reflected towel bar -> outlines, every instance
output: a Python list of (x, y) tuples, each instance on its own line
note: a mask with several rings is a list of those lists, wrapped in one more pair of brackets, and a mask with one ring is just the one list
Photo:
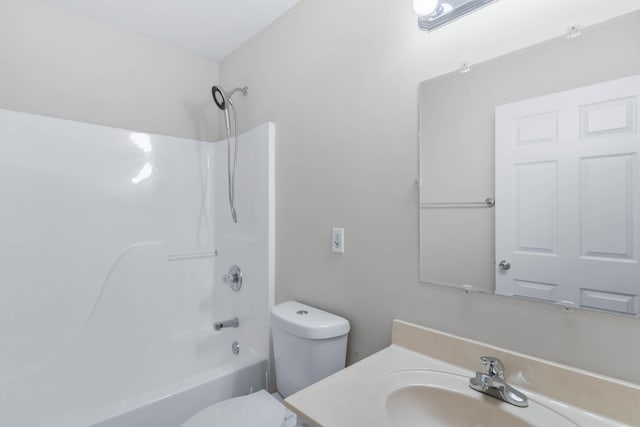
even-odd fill
[(442, 202), (420, 203), (420, 209), (441, 209), (464, 208), (491, 208), (495, 206), (495, 199), (491, 198), (488, 198), (481, 202)]

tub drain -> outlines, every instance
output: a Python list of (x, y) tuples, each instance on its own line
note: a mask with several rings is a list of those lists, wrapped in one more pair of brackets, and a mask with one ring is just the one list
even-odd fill
[(232, 351), (234, 355), (235, 355), (239, 354), (240, 348), (239, 343), (236, 341), (234, 341), (232, 345)]

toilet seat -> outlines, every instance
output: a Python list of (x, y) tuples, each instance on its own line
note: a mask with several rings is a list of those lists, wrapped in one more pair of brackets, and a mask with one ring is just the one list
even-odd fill
[(249, 395), (234, 398), (219, 402), (208, 407), (199, 412), (185, 421), (180, 427), (283, 427), (287, 411), (285, 407), (267, 392), (262, 390)]

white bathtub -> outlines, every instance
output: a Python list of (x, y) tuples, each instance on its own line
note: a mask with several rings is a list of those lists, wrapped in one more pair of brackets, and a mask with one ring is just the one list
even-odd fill
[[(242, 349), (239, 355), (233, 355), (231, 351), (231, 341), (226, 345), (218, 340), (212, 340), (218, 345), (216, 350), (224, 348), (225, 352), (208, 350), (202, 352), (198, 371), (194, 370), (194, 364), (171, 363), (172, 358), (184, 359), (184, 355), (174, 354), (169, 357), (165, 354), (164, 363), (156, 364), (146, 371), (134, 374), (113, 372), (111, 381), (95, 380), (105, 376), (93, 366), (88, 370), (78, 365), (74, 371), (66, 362), (37, 373), (14, 384), (5, 384), (0, 393), (0, 425), (16, 427), (176, 427), (196, 412), (216, 402), (260, 390), (266, 387), (267, 358), (263, 355), (250, 349)], [(150, 387), (152, 374), (157, 376)]]
[(187, 419), (202, 409), (216, 402), (246, 394), (265, 388), (266, 382), (267, 361), (265, 357), (256, 352), (250, 351), (243, 355), (239, 355), (221, 366), (167, 387), (127, 401), (125, 407), (118, 405), (105, 409), (101, 415), (102, 421), (92, 424), (92, 427), (138, 427), (142, 426), (165, 427), (178, 427)]

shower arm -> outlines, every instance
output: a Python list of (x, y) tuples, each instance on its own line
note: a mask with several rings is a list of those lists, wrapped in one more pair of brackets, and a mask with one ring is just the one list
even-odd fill
[(242, 96), (247, 96), (248, 94), (248, 87), (246, 86), (242, 88), (235, 88), (228, 93), (227, 95), (229, 99), (230, 99), (233, 94), (237, 92), (240, 92), (244, 95)]

